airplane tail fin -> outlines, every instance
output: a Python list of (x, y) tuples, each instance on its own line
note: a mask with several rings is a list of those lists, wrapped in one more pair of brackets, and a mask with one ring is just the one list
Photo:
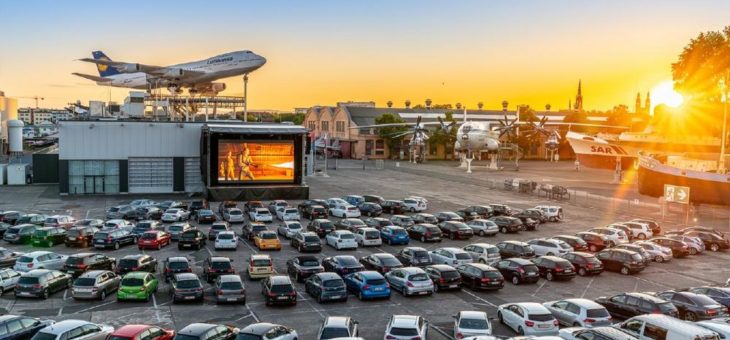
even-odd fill
[[(117, 69), (111, 66), (99, 64), (96, 64), (100, 77), (107, 77), (121, 73)], [(95, 60), (105, 60), (110, 61), (112, 60), (101, 51), (92, 51), (92, 55)]]

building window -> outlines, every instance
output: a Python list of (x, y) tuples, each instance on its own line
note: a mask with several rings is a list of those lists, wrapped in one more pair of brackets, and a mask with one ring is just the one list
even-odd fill
[(375, 145), (375, 155), (384, 155), (385, 153), (385, 141), (382, 139), (377, 139)]
[(316, 130), (316, 121), (310, 121), (308, 122), (309, 128), (309, 129), (313, 131)]
[(115, 160), (88, 160), (84, 161), (69, 161), (69, 194), (119, 193), (119, 161)]
[(336, 132), (340, 132), (344, 133), (345, 131), (345, 122), (343, 121), (337, 121), (336, 124)]
[(325, 132), (328, 132), (329, 130), (329, 122), (325, 121), (322, 121), (321, 124), (321, 130)]

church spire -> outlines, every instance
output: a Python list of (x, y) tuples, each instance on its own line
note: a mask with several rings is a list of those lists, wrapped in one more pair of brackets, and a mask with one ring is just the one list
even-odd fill
[(642, 108), (641, 103), (640, 92), (637, 92), (635, 104), (635, 112), (638, 114), (642, 113)]
[(574, 108), (575, 109), (579, 111), (583, 111), (583, 105), (582, 86), (582, 80), (579, 80), (578, 89), (575, 101)]
[(646, 114), (650, 114), (651, 110), (651, 105), (650, 92), (647, 92), (645, 100), (645, 106), (644, 110)]

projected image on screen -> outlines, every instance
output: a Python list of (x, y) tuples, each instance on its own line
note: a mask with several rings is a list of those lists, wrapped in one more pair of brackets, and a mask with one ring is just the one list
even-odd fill
[(218, 145), (218, 179), (219, 183), (244, 182), (272, 182), (294, 182), (294, 147), (293, 142), (257, 142), (229, 141), (221, 140)]

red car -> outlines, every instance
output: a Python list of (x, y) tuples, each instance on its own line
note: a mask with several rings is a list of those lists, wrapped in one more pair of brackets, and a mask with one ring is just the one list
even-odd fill
[(160, 250), (164, 246), (168, 246), (171, 242), (171, 236), (169, 233), (159, 230), (151, 230), (143, 233), (138, 242), (138, 246), (139, 250), (148, 249), (155, 249)]
[(598, 252), (602, 250), (608, 246), (606, 239), (602, 235), (592, 232), (580, 232), (575, 235), (584, 241), (585, 241), (588, 246), (588, 250), (592, 252)]
[[(132, 340), (136, 339), (155, 340), (170, 340), (174, 338), (175, 334), (175, 330), (164, 329), (156, 326), (146, 325), (126, 325), (116, 330), (109, 335), (106, 339), (121, 340)], [(141, 338), (141, 333), (145, 332), (149, 331), (149, 334)]]

